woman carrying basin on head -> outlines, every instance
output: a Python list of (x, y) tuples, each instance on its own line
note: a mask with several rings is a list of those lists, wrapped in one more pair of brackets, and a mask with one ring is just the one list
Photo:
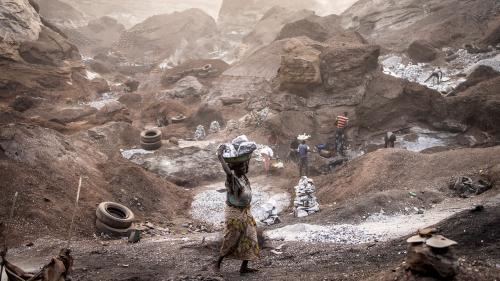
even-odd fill
[(256, 148), (255, 143), (251, 143), (244, 137), (246, 141), (237, 143), (236, 139), (230, 144), (221, 145), (218, 150), (218, 158), (226, 174), (226, 180), (225, 184), (227, 191), (227, 195), (225, 211), (225, 226), (224, 239), (220, 251), (220, 255), (215, 266), (215, 271), (220, 272), (221, 265), (224, 258), (232, 258), (242, 260), (240, 271), (241, 274), (256, 272), (257, 270), (248, 267), (248, 262), (258, 260), (260, 251), (257, 238), (257, 232), (256, 223), (250, 211), (250, 205), (252, 198), (252, 192), (249, 181), (246, 175), (248, 173), (249, 163), (252, 153)]

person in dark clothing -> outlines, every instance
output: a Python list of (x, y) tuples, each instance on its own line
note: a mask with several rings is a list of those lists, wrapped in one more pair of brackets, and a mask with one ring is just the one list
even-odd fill
[(305, 140), (302, 140), (301, 144), (298, 146), (297, 150), (299, 158), (299, 172), (301, 177), (303, 176), (307, 176), (309, 175), (308, 158), (308, 154), (310, 150), (309, 146), (307, 145)]
[(440, 68), (441, 67), (437, 67), (432, 73), (432, 74), (423, 82), (426, 83), (430, 80), (435, 78), (437, 80), (437, 84), (441, 84), (440, 83), (443, 77), (443, 73)]
[(290, 146), (290, 151), (288, 156), (288, 160), (293, 162), (298, 163), (298, 154), (297, 150), (299, 145), (299, 141), (295, 138), (291, 141)]
[(394, 148), (396, 139), (396, 135), (392, 132), (387, 132), (384, 138), (385, 144), (385, 148), (392, 147), (390, 148)]
[(217, 155), (226, 175), (226, 180), (225, 184), (227, 192), (225, 211), (225, 229), (223, 242), (220, 250), (219, 257), (214, 268), (219, 274), (222, 263), (225, 258), (232, 258), (243, 261), (240, 268), (240, 274), (252, 273), (259, 270), (248, 267), (249, 261), (258, 261), (260, 254), (260, 249), (258, 244), (256, 222), (250, 210), (252, 198), (252, 192), (250, 183), (246, 175), (249, 169), (250, 154), (247, 161), (235, 163), (227, 163), (223, 156), (225, 147), (223, 144), (218, 150)]

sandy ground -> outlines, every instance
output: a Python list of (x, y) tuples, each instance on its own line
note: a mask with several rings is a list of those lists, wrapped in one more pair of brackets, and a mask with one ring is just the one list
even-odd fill
[[(346, 245), (331, 243), (316, 243), (268, 241), (262, 252), (261, 260), (253, 265), (261, 270), (256, 274), (242, 277), (237, 273), (239, 262), (230, 260), (224, 263), (221, 277), (210, 269), (217, 255), (219, 237), (218, 233), (200, 234), (172, 235), (145, 239), (136, 244), (128, 244), (125, 240), (107, 241), (97, 239), (76, 241), (72, 243), (73, 254), (75, 258), (73, 280), (87, 281), (174, 280), (301, 280), (371, 280), (372, 275), (398, 272), (404, 265), (406, 245), (404, 237), (385, 242), (369, 243), (357, 245)], [(499, 248), (495, 234), (498, 229), (498, 217), (500, 209), (497, 203), (497, 207), (487, 206), (482, 213), (474, 214), (467, 211), (438, 225), (440, 229), (449, 233), (449, 237), (458, 241), (460, 245), (457, 250), (462, 271), (457, 280), (495, 280), (500, 272), (498, 268)], [(43, 238), (33, 242), (33, 247), (21, 247), (11, 250), (9, 254), (14, 262), (27, 269), (36, 269), (42, 265), (64, 245), (65, 241)]]

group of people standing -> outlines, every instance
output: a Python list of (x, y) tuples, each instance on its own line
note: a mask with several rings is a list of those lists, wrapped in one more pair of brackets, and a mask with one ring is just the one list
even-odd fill
[[(294, 140), (291, 144), (290, 149), (290, 154), (289, 159), (294, 160), (298, 163), (300, 177), (309, 175), (309, 154), (311, 151), (310, 147), (307, 145), (305, 140), (301, 140), (300, 142)], [(348, 112), (344, 112), (344, 115), (337, 116), (335, 123), (336, 130), (335, 133), (335, 138), (333, 148), (338, 155), (344, 156), (344, 151), (346, 139), (345, 134), (345, 130), (349, 123)]]

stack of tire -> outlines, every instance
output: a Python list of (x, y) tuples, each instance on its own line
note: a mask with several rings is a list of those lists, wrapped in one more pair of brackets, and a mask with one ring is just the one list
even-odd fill
[(149, 129), (141, 132), (140, 140), (141, 146), (144, 150), (146, 150), (150, 151), (159, 149), (162, 145), (162, 132), (158, 129)]
[(96, 210), (96, 233), (99, 235), (107, 235), (111, 237), (127, 237), (132, 229), (132, 224), (135, 220), (135, 216), (131, 210), (125, 206), (117, 203), (111, 202), (104, 202), (99, 204), (98, 208)]

